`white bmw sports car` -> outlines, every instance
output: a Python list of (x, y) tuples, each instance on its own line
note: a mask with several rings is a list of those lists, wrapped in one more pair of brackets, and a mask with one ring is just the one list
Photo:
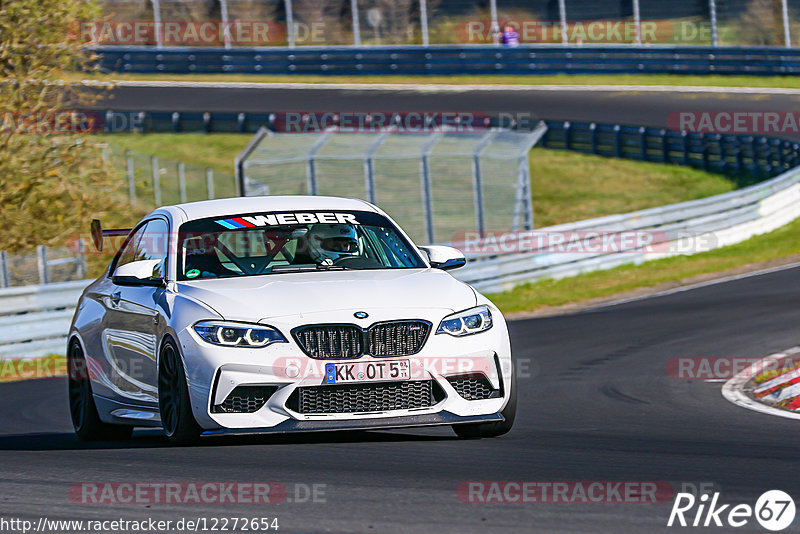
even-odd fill
[(86, 289), (79, 302), (68, 337), (70, 411), (76, 433), (83, 440), (126, 439), (135, 427), (161, 427), (171, 441), (184, 443), (212, 434), (367, 429), (449, 425), (462, 437), (493, 437), (510, 431), (517, 407), (507, 326), (499, 310), (483, 296), (445, 271), (466, 264), (460, 251), (442, 246), (417, 247), (381, 209), (361, 200), (313, 196), (291, 197), (276, 196), (204, 201), (155, 209), (131, 230), (102, 230), (97, 220), (91, 225), (96, 246), (102, 249), (103, 235), (127, 235), (106, 272)]

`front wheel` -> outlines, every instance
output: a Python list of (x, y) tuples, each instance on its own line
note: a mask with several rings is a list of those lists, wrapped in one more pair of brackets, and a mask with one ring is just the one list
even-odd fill
[(169, 441), (175, 444), (190, 444), (197, 441), (202, 431), (193, 416), (186, 378), (182, 361), (176, 345), (172, 340), (168, 338), (160, 351), (159, 366), (158, 393), (159, 397), (159, 408), (163, 430)]
[(470, 423), (453, 425), (453, 430), (459, 437), (471, 439), (497, 437), (505, 434), (509, 432), (513, 426), (515, 418), (517, 405), (517, 388), (512, 371), (510, 383), (511, 390), (510, 397), (507, 404), (500, 413), (504, 417), (504, 421), (485, 423)]
[(108, 424), (103, 422), (100, 418), (93, 398), (86, 359), (78, 342), (74, 340), (68, 350), (68, 386), (70, 414), (75, 433), (79, 440), (87, 442), (94, 441), (121, 441), (130, 439), (133, 430), (132, 426)]

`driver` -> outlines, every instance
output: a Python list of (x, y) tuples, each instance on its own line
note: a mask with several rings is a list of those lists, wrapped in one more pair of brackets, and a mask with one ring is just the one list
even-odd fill
[(359, 244), (355, 229), (351, 226), (344, 224), (316, 224), (311, 226), (306, 236), (308, 247), (308, 253), (312, 260), (319, 264), (331, 264), (340, 259), (359, 255)]

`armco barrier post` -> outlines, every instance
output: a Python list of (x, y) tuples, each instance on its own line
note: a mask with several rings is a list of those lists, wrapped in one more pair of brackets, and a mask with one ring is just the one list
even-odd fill
[(718, 36), (717, 19), (716, 0), (709, 0), (709, 9), (711, 29), (711, 43), (714, 47), (718, 46)]
[(492, 41), (494, 45), (499, 45), (499, 35), (500, 27), (499, 29), (497, 10), (496, 0), (490, 0), (491, 31), (492, 37)]
[(724, 174), (726, 172), (728, 161), (727, 163), (728, 156), (724, 141), (721, 135), (717, 135), (715, 139), (719, 147), (720, 153), (719, 158), (720, 156), (721, 169)]
[(47, 262), (47, 251), (45, 245), (39, 245), (36, 250), (38, 271), (39, 275), (40, 284), (49, 284), (49, 272)]
[(570, 121), (565, 121), (563, 124), (565, 139), (565, 150), (571, 150), (571, 130), (572, 130)]
[(0, 251), (0, 287), (5, 288), (10, 286), (10, 279), (9, 275), (7, 259), (7, 255), (6, 251)]
[(566, 13), (565, 0), (559, 0), (558, 3), (561, 28), (561, 38), (564, 45), (568, 44), (567, 25), (567, 18)]
[(791, 48), (792, 42), (791, 44), (790, 23), (788, 9), (788, 4), (787, 0), (782, 0), (782, 14), (785, 48)]
[(688, 132), (684, 131), (681, 132), (683, 153), (683, 166), (690, 166), (690, 149), (689, 145)]
[(161, 23), (160, 0), (151, 0), (151, 4), (153, 9), (153, 17), (155, 29), (156, 46), (160, 49), (163, 45), (163, 27)]
[(744, 152), (742, 146), (741, 139), (737, 143), (736, 158), (735, 156), (736, 162), (736, 172), (737, 176), (742, 176), (744, 173)]
[(88, 267), (86, 258), (85, 242), (80, 238), (77, 242), (78, 256), (76, 264), (76, 278), (79, 280), (83, 279), (88, 271)]
[(221, 20), (223, 27), (223, 31), (224, 47), (230, 49), (231, 45), (229, 29), (229, 17), (227, 0), (219, 0), (220, 4), (220, 12)]
[(353, 33), (353, 46), (361, 46), (361, 40), (360, 25), (358, 5), (358, 0), (351, 0), (352, 29)]
[(427, 0), (419, 0), (420, 14), (420, 23), (422, 38), (422, 46), (429, 46), (429, 34), (427, 12)]
[(640, 156), (642, 161), (647, 161), (648, 157), (647, 132), (646, 128), (643, 126), (639, 128), (640, 142)]
[(295, 48), (295, 30), (293, 18), (292, 0), (284, 0), (285, 11), (286, 15), (287, 39), (289, 48)]

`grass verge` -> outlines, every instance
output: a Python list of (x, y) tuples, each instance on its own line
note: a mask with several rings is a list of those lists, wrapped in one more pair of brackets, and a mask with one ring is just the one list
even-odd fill
[(532, 86), (549, 85), (608, 85), (689, 86), (780, 88), (800, 88), (800, 78), (793, 76), (688, 75), (674, 74), (608, 75), (604, 74), (592, 75), (499, 75), (405, 76), (353, 76), (230, 74), (142, 74), (112, 73), (91, 76), (75, 75), (75, 80), (89, 79), (100, 81), (131, 81), (136, 80), (153, 81), (234, 82), (259, 83), (355, 84), (392, 84), (415, 85), (438, 84), (469, 85), (528, 85)]
[(510, 291), (493, 294), (489, 296), (504, 313), (529, 312), (610, 297), (641, 288), (653, 287), (665, 284), (678, 284), (691, 278), (800, 255), (800, 218), (787, 225), (772, 232), (755, 237), (738, 244), (690, 256), (681, 256), (652, 261), (636, 266), (626, 266), (604, 271), (600, 271), (558, 280), (544, 280), (519, 286)]
[(163, 134), (155, 133), (149, 134), (122, 133), (118, 134), (93, 135), (91, 140), (107, 143), (113, 147), (125, 149), (170, 160), (180, 161), (204, 167), (210, 167), (217, 171), (234, 173), (234, 158), (245, 147), (252, 137), (251, 135), (235, 134), (197, 134), (193, 133), (173, 134)]
[[(571, 152), (535, 148), (531, 153), (530, 162), (531, 185), (536, 223), (539, 227), (701, 198), (733, 190), (735, 185), (724, 177), (685, 167), (608, 158)], [(250, 135), (232, 134), (114, 134), (96, 136), (96, 140), (106, 142), (116, 147), (229, 172), (233, 172), (233, 160), (250, 139)]]

